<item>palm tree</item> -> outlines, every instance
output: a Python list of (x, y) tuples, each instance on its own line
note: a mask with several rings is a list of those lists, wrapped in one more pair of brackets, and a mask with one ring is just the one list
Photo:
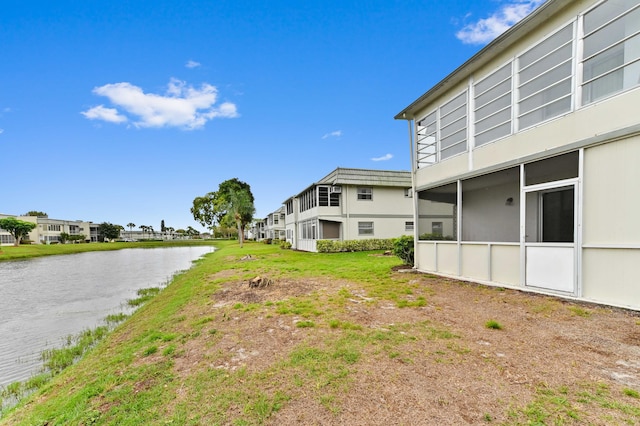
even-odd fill
[(173, 239), (173, 234), (175, 230), (175, 228), (171, 227), (166, 227), (165, 230), (167, 235), (167, 239)]
[(127, 226), (130, 230), (130, 238), (128, 239), (132, 240), (132, 227), (133, 229), (136, 225), (134, 223), (130, 222), (127, 225)]
[(141, 230), (143, 234), (143, 239), (145, 234), (148, 231), (149, 227), (145, 225), (140, 225), (139, 227)]
[(247, 190), (229, 190), (229, 202), (227, 208), (228, 213), (227, 216), (230, 220), (234, 221), (237, 227), (239, 243), (241, 248), (243, 247), (244, 235), (244, 228), (243, 217), (252, 216), (255, 212), (255, 208)]

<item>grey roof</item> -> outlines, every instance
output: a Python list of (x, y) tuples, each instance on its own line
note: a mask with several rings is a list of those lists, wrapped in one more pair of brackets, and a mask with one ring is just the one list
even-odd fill
[(460, 82), (464, 81), (478, 69), (492, 60), (495, 56), (527, 35), (530, 31), (543, 23), (565, 7), (572, 4), (574, 0), (546, 0), (543, 4), (526, 17), (499, 36), (487, 45), (463, 64), (438, 83), (400, 112), (393, 118), (409, 120), (414, 119), (415, 112), (427, 105), (432, 100)]
[(316, 184), (325, 185), (358, 185), (379, 186), (402, 187), (412, 187), (411, 176), (409, 171), (372, 170), (366, 169), (341, 168), (337, 168), (319, 181)]
[(284, 209), (285, 210), (284, 206), (279, 207), (277, 210), (276, 210), (270, 213), (269, 214), (269, 215), (273, 214), (277, 214), (284, 213)]
[(309, 189), (317, 185), (350, 185), (373, 186), (401, 187), (408, 188), (412, 187), (411, 173), (407, 171), (376, 170), (366, 169), (344, 168), (338, 167), (326, 176), (316, 182), (309, 185), (297, 194), (286, 199), (283, 203), (295, 198)]

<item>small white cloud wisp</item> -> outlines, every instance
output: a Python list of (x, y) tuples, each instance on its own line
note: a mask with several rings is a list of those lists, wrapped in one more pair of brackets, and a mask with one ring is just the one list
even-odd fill
[(337, 130), (326, 134), (322, 136), (322, 139), (327, 139), (333, 137), (334, 137), (338, 138), (342, 136), (342, 132), (341, 130)]
[(456, 37), (465, 44), (485, 44), (491, 41), (532, 12), (535, 9), (542, 4), (546, 0), (517, 0), (505, 4), (498, 10), (489, 17), (469, 24), (456, 33)]
[(81, 113), (88, 119), (105, 121), (115, 123), (131, 122), (136, 128), (147, 128), (176, 127), (191, 130), (201, 128), (210, 120), (216, 118), (233, 118), (238, 117), (236, 105), (227, 101), (216, 106), (218, 94), (217, 88), (207, 83), (202, 84), (198, 89), (180, 80), (172, 78), (168, 84), (165, 94), (145, 93), (142, 88), (127, 82), (108, 84), (93, 89), (94, 94), (106, 97), (114, 107), (110, 108), (101, 105), (91, 108)]
[(376, 162), (381, 161), (387, 161), (393, 158), (393, 155), (389, 153), (385, 155), (384, 156), (371, 158), (371, 160)]
[(102, 105), (97, 106), (93, 107), (86, 111), (81, 112), (87, 119), (94, 120), (100, 120), (115, 123), (119, 123), (126, 122), (127, 118), (124, 116), (119, 114), (115, 108), (107, 108)]
[(202, 64), (196, 61), (190, 60), (185, 64), (186, 69), (187, 68), (191, 68), (189, 69), (200, 67), (201, 65)]

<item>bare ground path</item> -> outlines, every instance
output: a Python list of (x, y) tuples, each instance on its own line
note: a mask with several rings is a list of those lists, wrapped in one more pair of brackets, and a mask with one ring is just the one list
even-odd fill
[[(224, 309), (239, 304), (285, 301), (292, 297), (310, 295), (320, 300), (331, 300), (340, 292), (348, 292), (344, 308), (334, 317), (371, 336), (372, 343), (362, 345), (358, 361), (348, 365), (348, 377), (332, 388), (317, 377), (316, 387), (290, 384), (309, 379), (294, 375), (286, 368), (279, 374), (276, 360), (286, 359), (299, 345), (329, 345), (336, 330), (326, 326), (300, 327), (296, 324), (306, 319), (295, 315), (264, 315), (238, 310), (214, 324), (224, 337), (212, 344), (196, 338), (183, 356), (177, 359), (175, 368), (186, 375), (206, 361), (208, 367), (233, 371), (244, 367), (249, 374), (269, 371), (274, 390), (286, 390), (291, 396), (282, 407), (265, 420), (265, 424), (346, 425), (449, 425), (472, 424), (640, 424), (640, 321), (636, 312), (564, 301), (556, 298), (482, 286), (411, 272), (408, 283), (416, 287), (414, 297), (422, 296), (427, 301), (421, 306), (399, 308), (398, 304), (369, 295), (366, 289), (353, 283), (319, 279), (308, 281), (281, 280), (265, 289), (251, 289), (245, 283), (231, 280), (212, 296), (211, 309)], [(393, 341), (375, 340), (377, 332), (394, 332)], [(489, 320), (497, 322), (501, 329), (487, 328)], [(394, 272), (394, 276), (406, 280), (407, 273)], [(207, 353), (224, 355), (207, 357)]]

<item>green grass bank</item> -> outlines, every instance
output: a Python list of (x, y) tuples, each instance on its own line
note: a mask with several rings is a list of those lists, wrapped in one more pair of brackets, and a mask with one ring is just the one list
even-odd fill
[(210, 240), (174, 240), (170, 241), (150, 241), (128, 242), (98, 243), (64, 244), (37, 244), (14, 246), (0, 246), (0, 261), (25, 259), (43, 256), (72, 254), (90, 251), (95, 251), (118, 250), (128, 248), (150, 248), (180, 246), (203, 245), (212, 245), (215, 243)]
[[(578, 315), (552, 298), (530, 298), (508, 290), (487, 288), (419, 274), (393, 272), (402, 261), (378, 252), (320, 254), (283, 250), (274, 245), (217, 241), (218, 250), (203, 257), (113, 331), (77, 363), (68, 368), (0, 418), (0, 425), (213, 425), (312, 424), (463, 424), (557, 424), (637, 424), (640, 420), (640, 398), (637, 390), (587, 376), (538, 373), (533, 367), (524, 366), (523, 378), (512, 372), (518, 363), (505, 356), (518, 340), (513, 320), (525, 307), (538, 322), (554, 316), (580, 326), (599, 320), (600, 311), (589, 309), (590, 315)], [(250, 289), (248, 281), (257, 276), (268, 278), (269, 286)], [(485, 308), (502, 327), (488, 327)], [(461, 300), (468, 294), (468, 313), (462, 309)], [(526, 335), (521, 341), (536, 341)], [(524, 332), (537, 329), (527, 325)]]

